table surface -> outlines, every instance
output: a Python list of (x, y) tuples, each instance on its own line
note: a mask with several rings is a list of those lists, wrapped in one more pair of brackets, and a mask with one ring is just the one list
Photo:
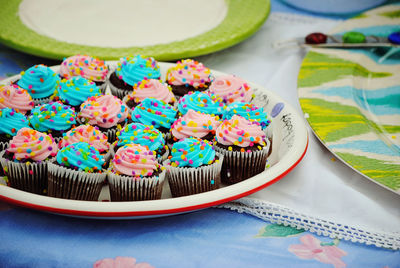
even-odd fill
[[(0, 267), (198, 267), (384, 267), (400, 267), (400, 251), (381, 248), (361, 243), (335, 239), (307, 231), (277, 224), (247, 214), (220, 208), (211, 208), (181, 215), (142, 220), (100, 220), (73, 218), (43, 213), (16, 207), (0, 202)], [(400, 197), (361, 176), (339, 161), (312, 135), (310, 130), (309, 150), (301, 163), (282, 180), (250, 197), (281, 205), (300, 213), (369, 230), (399, 234), (400, 228)], [(297, 97), (296, 86), (297, 75), (301, 61), (306, 52), (300, 49), (282, 50), (271, 48), (274, 41), (287, 39), (317, 31), (328, 31), (347, 16), (321, 16), (294, 9), (278, 1), (272, 1), (272, 12), (270, 17), (257, 33), (242, 43), (226, 50), (196, 58), (210, 68), (234, 74), (261, 85), (278, 94), (302, 113)], [(55, 66), (58, 62), (31, 56), (0, 46), (0, 79), (18, 73), (34, 64), (41, 63)]]

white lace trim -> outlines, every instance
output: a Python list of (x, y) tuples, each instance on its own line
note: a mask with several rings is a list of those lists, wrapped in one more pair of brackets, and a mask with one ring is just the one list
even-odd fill
[(306, 230), (316, 234), (333, 238), (348, 240), (355, 242), (364, 243), (367, 245), (373, 245), (380, 247), (394, 249), (400, 249), (400, 233), (388, 233), (371, 231), (339, 223), (329, 221), (319, 218), (299, 213), (289, 208), (262, 200), (251, 198), (242, 198), (233, 202), (227, 203), (217, 206), (219, 208), (224, 208), (236, 211), (240, 213), (246, 213), (252, 215), (269, 222)]

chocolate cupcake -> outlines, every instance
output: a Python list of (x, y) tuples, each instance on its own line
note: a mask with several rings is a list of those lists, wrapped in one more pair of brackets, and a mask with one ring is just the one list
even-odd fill
[(41, 104), (46, 103), (50, 101), (50, 97), (56, 89), (60, 80), (59, 76), (50, 68), (42, 64), (31, 67), (25, 71), (21, 72), (21, 78), (15, 83), (20, 87), (28, 91), (28, 92), (32, 97), (35, 104)]
[(210, 86), (207, 91), (212, 94), (222, 99), (224, 103), (229, 104), (235, 102), (250, 102), (253, 98), (253, 91), (247, 83), (247, 82), (238, 77), (231, 75), (223, 75), (225, 76), (220, 76), (213, 80)]
[(27, 90), (21, 88), (16, 84), (9, 84), (7, 85), (0, 85), (0, 108), (12, 108), (19, 112), (23, 114), (28, 114), (33, 109), (35, 105), (32, 98)]
[(132, 57), (126, 57), (121, 59), (117, 66), (116, 70), (111, 74), (109, 78), (109, 82), (111, 93), (121, 99), (125, 96), (133, 91), (133, 87), (137, 84), (143, 80), (148, 79), (160, 79), (161, 75), (160, 68), (156, 60), (150, 57), (146, 57), (139, 55)]
[(71, 144), (61, 149), (57, 154), (56, 159), (48, 163), (48, 195), (52, 197), (80, 200), (93, 201), (97, 201), (101, 191), (104, 182), (106, 178), (106, 174), (103, 170), (104, 159), (100, 154), (98, 150), (91, 145), (85, 142), (79, 142), (77, 143)]
[(224, 160), (221, 173), (222, 182), (229, 184), (237, 183), (260, 173), (265, 170), (270, 144), (263, 131), (260, 126), (238, 115), (234, 115), (230, 120), (226, 120), (220, 125), (216, 131), (216, 143), (215, 147), (216, 151), (224, 155)]
[(159, 80), (155, 79), (148, 79), (137, 83), (133, 88), (132, 92), (125, 96), (123, 100), (127, 105), (131, 109), (137, 106), (142, 101), (147, 98), (153, 98), (161, 100), (167, 103), (172, 105), (175, 103), (176, 99), (172, 91), (171, 87), (167, 84), (163, 83)]
[(53, 136), (57, 142), (62, 138), (63, 134), (69, 130), (77, 124), (75, 117), (76, 117), (75, 110), (71, 106), (65, 105), (60, 102), (52, 102), (47, 104), (43, 104), (32, 109), (31, 114), (29, 117), (29, 123), (35, 130), (49, 134)]
[(224, 103), (219, 99), (212, 95), (207, 94), (202, 92), (190, 92), (181, 98), (178, 103), (178, 110), (182, 115), (186, 114), (189, 110), (193, 110), (208, 114), (215, 115), (222, 115), (225, 107)]
[(0, 153), (0, 162), (3, 167), (9, 186), (14, 188), (33, 193), (40, 194), (45, 194), (47, 190), (47, 182), (48, 162), (53, 159), (57, 152), (57, 145), (51, 135), (48, 135), (29, 128), (21, 128), (10, 142), (7, 148)]
[(190, 195), (218, 189), (220, 185), (221, 178), (220, 174), (223, 161), (223, 155), (217, 154), (212, 144), (197, 138), (188, 138), (173, 144), (169, 158), (165, 163), (165, 165), (168, 171), (168, 180), (172, 196), (175, 197)]
[(164, 168), (160, 165), (156, 159), (156, 153), (147, 149), (146, 147), (136, 144), (128, 144), (118, 149), (110, 165), (108, 172), (108, 177), (111, 200), (114, 201), (136, 201), (160, 199), (164, 182), (165, 172)]
[(73, 78), (71, 77), (79, 76), (94, 82), (100, 89), (104, 95), (106, 89), (107, 83), (107, 78), (109, 70), (104, 61), (90, 56), (84, 55), (75, 55), (64, 59), (60, 66), (59, 74), (61, 78), (68, 79)]
[(168, 84), (172, 86), (172, 92), (179, 98), (192, 91), (202, 91), (206, 90), (209, 86), (211, 82), (211, 74), (210, 69), (206, 67), (201, 63), (197, 61), (190, 59), (186, 59), (177, 62), (176, 65), (167, 70), (167, 75), (166, 80)]
[(110, 143), (114, 142), (116, 138), (116, 132), (127, 123), (128, 117), (128, 108), (120, 99), (115, 96), (109, 95), (99, 95), (101, 96), (90, 97), (81, 105), (80, 110), (78, 117), (79, 122), (83, 124), (88, 124), (94, 126), (98, 126), (100, 130), (106, 134)]

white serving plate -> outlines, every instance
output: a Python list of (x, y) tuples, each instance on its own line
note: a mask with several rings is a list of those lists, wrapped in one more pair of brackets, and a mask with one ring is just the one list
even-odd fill
[[(199, 210), (238, 199), (256, 192), (280, 180), (294, 168), (302, 159), (306, 152), (308, 145), (308, 133), (303, 118), (298, 115), (294, 108), (274, 93), (253, 83), (248, 82), (255, 92), (254, 104), (263, 107), (271, 117), (273, 130), (272, 152), (267, 164), (268, 168), (262, 173), (236, 184), (227, 186), (223, 185), (220, 189), (203, 193), (182, 197), (172, 198), (167, 183), (164, 187), (162, 198), (158, 200), (122, 202), (104, 202), (69, 200), (38, 195), (15, 189), (4, 185), (0, 185), (0, 200), (19, 206), (51, 213), (77, 217), (82, 217), (116, 219), (135, 219), (165, 216)], [(159, 62), (163, 79), (165, 79), (166, 70), (174, 64)], [(19, 79), (19, 74), (0, 82), (2, 84)], [(104, 188), (99, 200), (107, 199), (107, 188)], [(211, 70), (213, 76), (224, 75), (222, 72)], [(108, 62), (111, 69), (115, 67), (116, 62)], [(59, 66), (53, 66), (53, 70), (58, 72)]]

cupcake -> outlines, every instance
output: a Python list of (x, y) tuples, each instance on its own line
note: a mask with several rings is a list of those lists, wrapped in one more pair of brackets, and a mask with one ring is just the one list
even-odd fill
[(234, 115), (230, 120), (226, 120), (220, 125), (216, 131), (216, 151), (224, 155), (224, 160), (221, 173), (222, 182), (229, 184), (237, 183), (260, 173), (265, 170), (270, 144), (263, 131), (260, 126), (238, 115)]
[(199, 112), (193, 110), (189, 110), (185, 115), (177, 119), (173, 124), (171, 128), (171, 143), (187, 138), (192, 137), (200, 138), (209, 141), (214, 141), (215, 132), (221, 123), (219, 117)]
[(222, 117), (223, 120), (228, 120), (230, 119), (236, 114), (241, 116), (248, 120), (253, 122), (261, 126), (262, 130), (268, 127), (271, 123), (271, 121), (266, 113), (263, 108), (259, 107), (254, 104), (246, 102), (234, 102), (226, 107)]
[(110, 165), (108, 176), (111, 200), (114, 201), (136, 201), (160, 199), (164, 182), (165, 175), (165, 171), (156, 159), (156, 153), (147, 149), (146, 147), (136, 144), (128, 144), (118, 149)]
[(201, 92), (190, 92), (181, 98), (178, 103), (178, 110), (182, 115), (186, 114), (189, 110), (193, 110), (208, 114), (217, 115), (222, 115), (224, 110), (224, 104), (220, 101), (222, 100), (215, 97), (216, 96), (211, 96), (205, 93)]
[(107, 83), (106, 84), (107, 76), (109, 71), (104, 61), (90, 56), (84, 55), (75, 55), (64, 59), (60, 66), (60, 73), (61, 78), (68, 79), (73, 78), (71, 77), (79, 76), (94, 82), (101, 90), (104, 95), (106, 87)]
[(195, 61), (191, 59), (186, 59), (175, 63), (177, 64), (169, 69), (168, 68), (166, 80), (168, 84), (172, 86), (172, 91), (176, 96), (181, 97), (190, 92), (191, 91), (202, 91), (206, 90), (209, 86), (211, 82), (211, 74), (210, 69), (205, 67), (201, 62)]
[(225, 76), (220, 76), (215, 79), (211, 84), (208, 91), (212, 94), (223, 99), (224, 103), (229, 104), (235, 102), (250, 102), (253, 97), (253, 91), (245, 81), (240, 78), (233, 75), (223, 75)]
[(133, 122), (137, 122), (146, 125), (152, 125), (163, 133), (166, 134), (169, 130), (176, 119), (177, 111), (170, 105), (161, 100), (153, 98), (146, 98), (137, 106), (135, 108), (132, 112), (131, 118)]
[(0, 109), (8, 107), (14, 109), (18, 112), (25, 114), (29, 113), (34, 107), (34, 103), (32, 98), (27, 90), (21, 88), (15, 84), (11, 84), (7, 85), (0, 85)]
[(52, 197), (80, 200), (93, 201), (97, 201), (104, 182), (106, 178), (106, 174), (103, 170), (102, 165), (104, 164), (104, 160), (97, 149), (85, 142), (80, 142), (71, 144), (59, 150), (57, 154), (56, 159), (48, 163), (48, 195)]
[(151, 97), (156, 99), (161, 100), (169, 104), (173, 105), (176, 100), (174, 95), (173, 95), (171, 87), (167, 83), (163, 83), (159, 80), (155, 79), (148, 79), (137, 83), (133, 88), (133, 91), (124, 97), (123, 101), (126, 103), (129, 108), (133, 108), (137, 106), (142, 101), (147, 98)]
[(48, 135), (29, 128), (21, 128), (13, 138), (6, 149), (0, 153), (0, 161), (8, 181), (8, 185), (14, 188), (33, 193), (40, 194), (45, 194), (47, 190), (47, 163), (53, 159), (57, 152), (57, 145), (51, 135)]
[(63, 138), (58, 143), (60, 149), (69, 145), (80, 142), (84, 142), (88, 143), (98, 150), (103, 157), (106, 162), (110, 160), (110, 144), (106, 135), (99, 130), (98, 127), (94, 127), (90, 125), (81, 125), (74, 128), (63, 134)]
[(166, 159), (168, 155), (168, 152), (163, 135), (161, 132), (152, 126), (147, 126), (140, 123), (131, 123), (122, 128), (117, 134), (117, 139), (113, 148), (114, 152), (118, 150), (121, 147), (127, 144), (138, 144), (147, 148), (151, 151), (155, 151), (158, 158), (162, 161)]
[(205, 192), (219, 188), (221, 179), (220, 175), (223, 159), (223, 155), (217, 154), (211, 143), (195, 138), (188, 138), (173, 144), (169, 158), (165, 163), (168, 171), (168, 180), (171, 191), (173, 197), (185, 196)]
[(145, 57), (140, 55), (137, 55), (133, 57), (126, 57), (121, 59), (117, 66), (116, 70), (111, 74), (109, 79), (110, 87), (112, 94), (122, 99), (126, 95), (132, 92), (134, 86), (143, 80), (148, 79), (160, 79), (161, 75), (160, 68), (157, 62), (153, 58), (149, 57)]
[(50, 68), (42, 64), (31, 67), (25, 71), (21, 72), (21, 78), (15, 83), (20, 87), (28, 91), (28, 92), (32, 97), (35, 104), (40, 104), (44, 103), (49, 102), (51, 96), (56, 89), (60, 80), (59, 76)]
[(78, 111), (81, 104), (85, 101), (90, 97), (97, 96), (101, 95), (102, 93), (99, 87), (93, 82), (85, 78), (79, 76), (75, 76), (68, 80), (64, 79), (60, 81), (58, 88), (55, 91), (52, 99), (57, 101), (58, 100), (62, 102), (75, 108), (76, 111)]
[(93, 126), (98, 126), (100, 130), (106, 134), (110, 143), (114, 142), (116, 137), (116, 133), (118, 129), (121, 125), (123, 126), (126, 124), (128, 115), (128, 109), (126, 105), (118, 98), (114, 96), (110, 95), (100, 95), (102, 96), (89, 97), (86, 101), (82, 103), (78, 117), (79, 121), (84, 124), (89, 124)]
[(31, 111), (31, 115), (29, 117), (29, 123), (35, 130), (49, 134), (51, 134), (58, 142), (62, 137), (63, 133), (66, 132), (76, 125), (76, 115), (74, 109), (67, 105), (65, 105), (60, 102), (52, 102), (50, 103), (41, 105), (36, 107)]

